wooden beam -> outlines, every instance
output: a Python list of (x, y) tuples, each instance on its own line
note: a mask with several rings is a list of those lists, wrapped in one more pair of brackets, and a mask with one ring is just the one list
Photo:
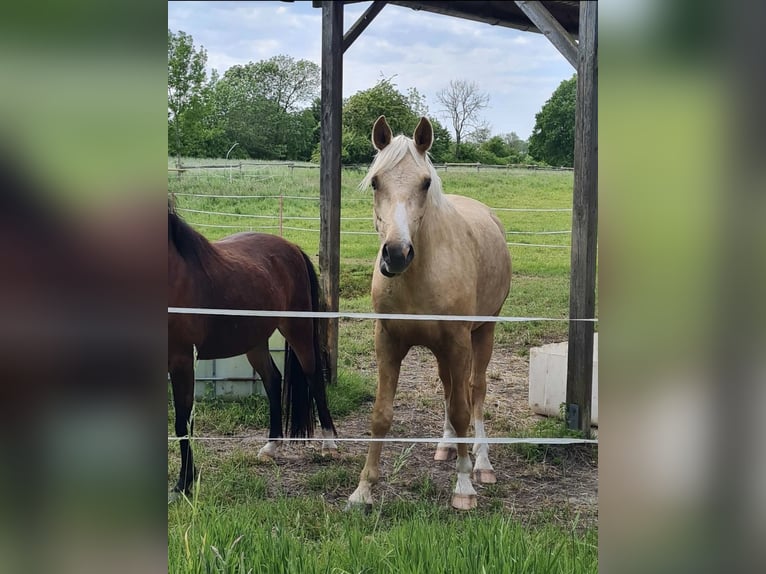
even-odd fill
[(344, 53), (372, 21), (383, 8), (386, 3), (384, 0), (375, 0), (359, 18), (349, 29), (343, 37), (343, 51)]
[[(578, 47), (572, 38), (541, 2), (537, 1), (516, 1), (515, 3), (535, 25), (549, 40), (569, 62), (576, 70), (578, 67)], [(591, 2), (581, 2), (581, 9), (580, 30), (582, 35), (582, 4), (588, 4)], [(593, 10), (597, 9), (594, 5)]]
[[(340, 241), (341, 149), (343, 30), (343, 2), (322, 1), (321, 103), (320, 166), (320, 238), (319, 267), (323, 296), (322, 311), (338, 312), (339, 307)], [(333, 382), (337, 380), (338, 348), (338, 319), (328, 319), (323, 343), (328, 356)]]
[[(597, 92), (598, 71), (597, 56), (597, 2), (586, 1), (580, 4), (580, 36), (575, 135), (570, 297), (570, 319), (595, 318), (595, 305), (598, 197)], [(585, 437), (590, 437), (594, 334), (594, 322), (572, 321), (569, 325), (567, 385), (566, 399), (568, 427), (582, 431)]]

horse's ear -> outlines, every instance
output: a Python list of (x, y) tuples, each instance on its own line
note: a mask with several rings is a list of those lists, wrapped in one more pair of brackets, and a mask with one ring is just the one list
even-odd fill
[(381, 115), (376, 121), (372, 130), (372, 142), (375, 148), (380, 151), (390, 144), (393, 136), (391, 129), (386, 120), (385, 116)]
[(424, 115), (420, 120), (414, 132), (413, 138), (416, 148), (421, 154), (425, 154), (431, 147), (433, 142), (433, 129), (429, 120)]

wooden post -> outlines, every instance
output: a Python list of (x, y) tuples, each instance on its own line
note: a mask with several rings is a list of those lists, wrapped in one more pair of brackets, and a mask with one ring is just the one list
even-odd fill
[[(341, 145), (343, 22), (343, 2), (322, 1), (321, 109), (320, 208), (320, 238), (319, 265), (322, 290), (322, 311), (337, 312), (339, 308), (340, 240)], [(324, 342), (334, 383), (337, 376), (338, 352), (338, 319), (329, 319), (326, 324)]]
[[(578, 69), (575, 136), (570, 295), (570, 319), (595, 318), (595, 295), (598, 199), (597, 172), (597, 2), (580, 2)], [(569, 325), (567, 384), (566, 400), (568, 428), (581, 430), (586, 438), (590, 436), (594, 335), (594, 323), (589, 321), (572, 321)]]

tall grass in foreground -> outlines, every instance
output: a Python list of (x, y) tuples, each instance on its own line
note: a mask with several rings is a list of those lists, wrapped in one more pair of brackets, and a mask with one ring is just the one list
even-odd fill
[(574, 523), (570, 529), (550, 527), (526, 528), (506, 515), (457, 515), (447, 509), (421, 503), (395, 504), (391, 502), (373, 514), (347, 513), (331, 509), (320, 499), (282, 499), (261, 505), (239, 505), (222, 509), (192, 500), (169, 509), (169, 573), (282, 573), (286, 574), (397, 573), (535, 573), (597, 573), (597, 540), (594, 531), (578, 532)]

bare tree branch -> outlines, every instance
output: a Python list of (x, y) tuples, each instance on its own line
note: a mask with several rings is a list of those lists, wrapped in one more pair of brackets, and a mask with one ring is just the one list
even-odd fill
[(488, 94), (480, 91), (477, 83), (464, 80), (451, 80), (449, 86), (437, 93), (437, 99), (443, 107), (442, 111), (446, 114), (452, 124), (455, 133), (456, 147), (456, 158), (459, 157), (460, 144), (468, 128), (476, 126), (479, 122), (478, 113), (488, 105), (490, 99)]

